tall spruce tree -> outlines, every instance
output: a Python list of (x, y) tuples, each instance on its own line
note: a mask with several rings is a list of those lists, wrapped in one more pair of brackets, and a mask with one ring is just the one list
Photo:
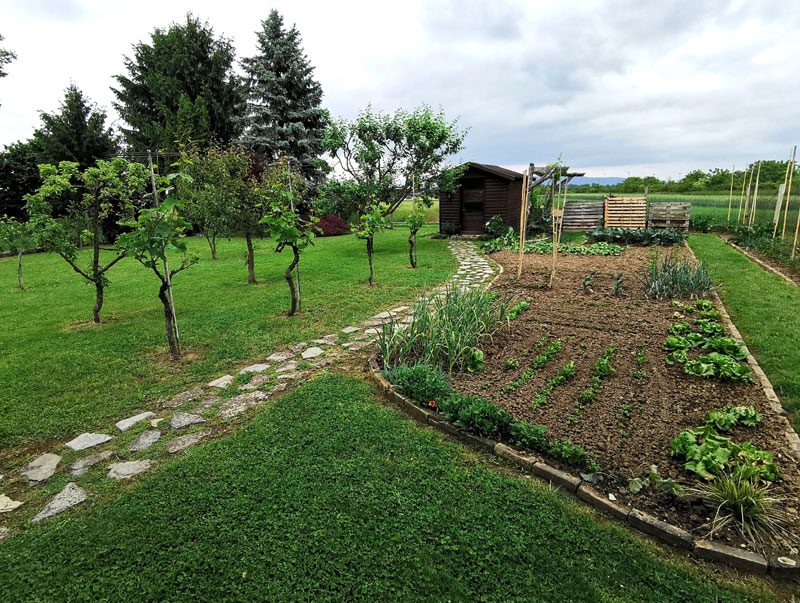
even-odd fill
[(125, 57), (125, 64), (128, 74), (114, 76), (120, 87), (112, 90), (118, 100), (113, 104), (129, 127), (122, 129), (125, 139), (134, 150), (163, 149), (175, 150), (182, 143), (210, 138), (224, 144), (234, 141), (242, 131), (239, 119), (243, 108), (243, 92), (241, 83), (233, 72), (234, 50), (232, 41), (224, 37), (216, 38), (210, 25), (187, 13), (185, 24), (173, 23), (166, 31), (158, 28), (151, 34), (151, 44), (141, 42), (135, 45), (133, 58)]
[(34, 132), (34, 146), (38, 163), (47, 163), (56, 165), (62, 161), (76, 162), (81, 170), (94, 166), (97, 159), (107, 159), (118, 151), (118, 142), (113, 130), (105, 127), (106, 113), (90, 102), (74, 84), (70, 84), (67, 88), (58, 112), (52, 114), (41, 112), (42, 126)]
[(296, 28), (285, 29), (282, 16), (273, 9), (268, 18), (262, 22), (262, 30), (257, 32), (259, 52), (255, 56), (243, 59), (242, 64), (247, 80), (247, 95), (246, 112), (242, 121), (245, 128), (241, 142), (249, 151), (263, 155), (269, 160), (274, 161), (285, 155), (300, 162), (303, 175), (310, 182), (318, 182), (327, 165), (319, 158), (323, 151), (324, 132), (328, 121), (328, 112), (321, 108), (322, 88), (313, 76), (313, 70), (302, 48), (300, 35)]

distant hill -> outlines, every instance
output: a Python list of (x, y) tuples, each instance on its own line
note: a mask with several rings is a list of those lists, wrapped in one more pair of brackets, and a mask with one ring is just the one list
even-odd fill
[(602, 186), (610, 186), (618, 184), (624, 181), (624, 178), (616, 177), (575, 177), (570, 182), (570, 186), (581, 186), (585, 185), (598, 184)]

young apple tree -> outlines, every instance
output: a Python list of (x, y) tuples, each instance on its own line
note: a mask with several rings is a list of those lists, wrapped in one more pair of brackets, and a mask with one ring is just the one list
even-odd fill
[[(134, 215), (136, 202), (141, 200), (147, 184), (147, 173), (143, 165), (116, 158), (109, 161), (97, 160), (96, 166), (79, 171), (77, 162), (60, 162), (58, 166), (44, 164), (39, 166), (42, 185), (36, 192), (25, 196), (26, 203), (36, 247), (57, 253), (80, 275), (95, 286), (96, 300), (93, 312), (94, 323), (99, 323), (105, 288), (109, 283), (106, 273), (126, 255), (124, 250), (104, 246), (108, 241), (102, 230), (102, 222), (113, 215), (122, 220), (129, 219)], [(55, 216), (52, 203), (66, 197), (75, 199), (70, 202), (65, 216)], [(91, 245), (91, 257), (87, 265), (82, 265), (79, 250), (83, 243)], [(76, 224), (80, 226), (77, 234), (73, 229)]]
[(357, 237), (366, 241), (366, 247), (369, 265), (369, 285), (372, 286), (374, 274), (373, 267), (374, 237), (377, 233), (385, 229), (388, 223), (384, 210), (378, 203), (373, 203), (360, 217), (358, 223), (353, 226), (355, 232)]
[[(177, 361), (181, 355), (180, 338), (172, 291), (172, 280), (178, 273), (191, 267), (199, 260), (198, 256), (188, 252), (184, 236), (185, 231), (192, 226), (180, 216), (178, 211), (185, 202), (168, 196), (157, 209), (143, 209), (136, 220), (121, 223), (132, 230), (119, 236), (117, 246), (121, 253), (125, 254), (129, 253), (145, 266), (153, 271), (161, 283), (158, 296), (164, 308), (166, 334), (172, 359)], [(170, 268), (167, 255), (169, 251), (178, 252), (179, 264)]]
[(424, 224), (425, 214), (425, 206), (421, 203), (415, 201), (412, 212), (408, 217), (406, 223), (409, 229), (409, 234), (408, 241), (410, 246), (409, 253), (410, 264), (412, 268), (417, 268), (417, 245), (416, 238), (417, 232), (421, 229)]

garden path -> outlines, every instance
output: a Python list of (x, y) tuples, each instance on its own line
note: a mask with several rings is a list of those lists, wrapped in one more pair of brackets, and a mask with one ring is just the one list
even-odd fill
[[(109, 432), (115, 434), (83, 433), (63, 445), (73, 451), (95, 450), (73, 461), (68, 470), (74, 478), (29, 521), (35, 523), (58, 514), (89, 499), (92, 493), (78, 484), (94, 465), (107, 464), (107, 479), (128, 480), (153, 468), (159, 458), (164, 459), (197, 444), (212, 435), (215, 429), (248, 410), (265, 403), (276, 395), (308, 380), (327, 366), (375, 344), (376, 336), (385, 323), (399, 323), (400, 329), (410, 322), (415, 304), (411, 303), (382, 312), (361, 323), (347, 327), (310, 342), (300, 342), (273, 353), (260, 362), (241, 368), (236, 375), (224, 375), (208, 383), (180, 393), (163, 403), (157, 411), (145, 411), (118, 421)], [(474, 243), (466, 240), (451, 240), (447, 246), (458, 261), (458, 269), (447, 284), (434, 290), (430, 295), (440, 295), (448, 286), (468, 289), (484, 286), (495, 270), (487, 259), (478, 254)], [(28, 487), (33, 488), (45, 483), (58, 471), (62, 455), (69, 453), (59, 446), (55, 452), (47, 452), (32, 460), (19, 472), (28, 479)], [(23, 511), (30, 506), (0, 494), (0, 514)], [(147, 424), (132, 442), (122, 434), (141, 424)], [(0, 541), (12, 534), (10, 529), (0, 527)], [(167, 441), (163, 447), (153, 447), (163, 438)]]

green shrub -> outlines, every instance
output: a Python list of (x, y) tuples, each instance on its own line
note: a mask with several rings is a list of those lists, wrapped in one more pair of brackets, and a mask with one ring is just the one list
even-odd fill
[(709, 233), (714, 225), (715, 225), (711, 219), (707, 217), (692, 217), (690, 220), (690, 230), (696, 232), (705, 233)]
[(384, 376), (403, 394), (407, 395), (416, 403), (422, 406), (429, 406), (431, 401), (440, 402), (449, 396), (451, 388), (447, 375), (439, 369), (420, 364), (409, 365), (401, 364), (383, 371)]
[(656, 257), (651, 266), (650, 272), (646, 278), (644, 290), (645, 296), (658, 299), (665, 298), (678, 298), (682, 297), (693, 298), (702, 296), (713, 290), (713, 282), (704, 265), (700, 263), (695, 265), (685, 258), (681, 259), (671, 255), (665, 255), (660, 260)]
[(485, 233), (493, 238), (498, 238), (504, 235), (508, 232), (509, 228), (505, 223), (500, 215), (495, 215), (484, 226)]
[(679, 244), (686, 240), (688, 235), (684, 232), (676, 229), (661, 229), (657, 230), (647, 229), (605, 228), (595, 228), (589, 235), (590, 240), (594, 241), (626, 245), (637, 244), (646, 246), (659, 245), (674, 245)]
[(440, 232), (445, 235), (452, 236), (460, 234), (461, 230), (460, 224), (453, 222), (442, 222), (440, 225)]

